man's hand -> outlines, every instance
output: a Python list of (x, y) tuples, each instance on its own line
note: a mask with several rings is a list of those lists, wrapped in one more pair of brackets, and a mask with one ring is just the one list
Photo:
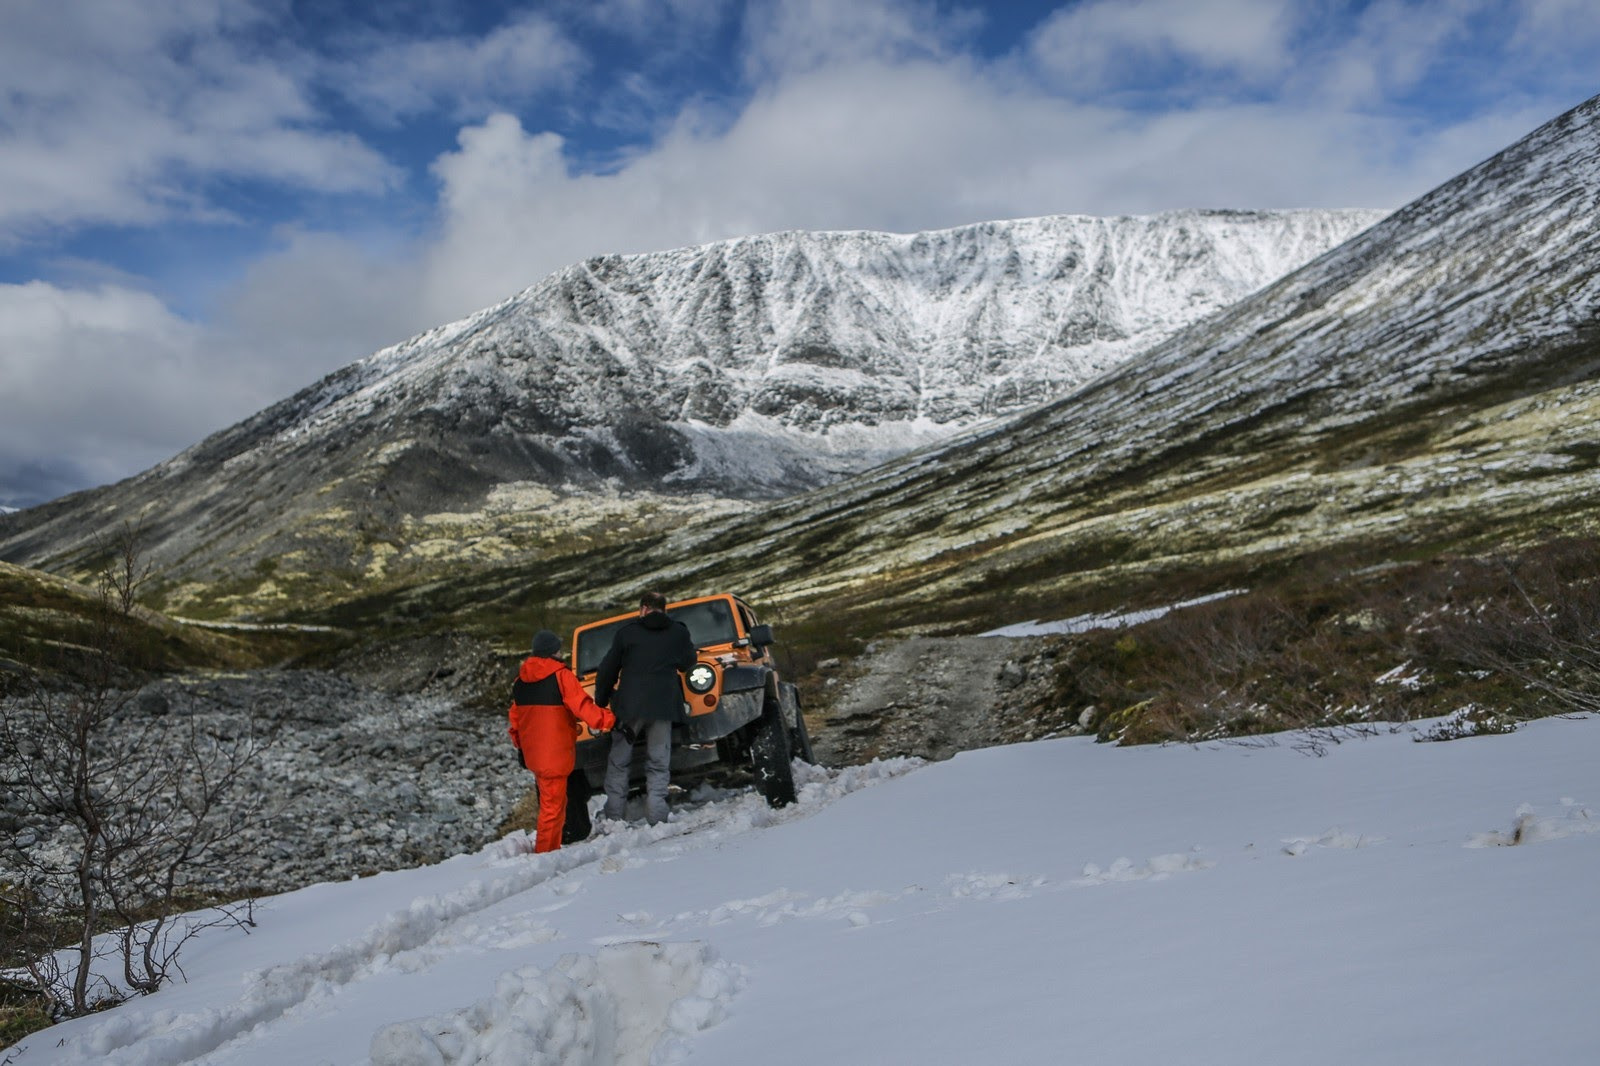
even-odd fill
[(526, 764), (521, 749), (514, 747), (514, 751), (519, 769), (523, 769), (526, 770)]

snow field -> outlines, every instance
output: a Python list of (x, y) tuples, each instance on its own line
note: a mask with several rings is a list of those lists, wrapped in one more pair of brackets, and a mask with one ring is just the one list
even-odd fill
[(622, 828), (551, 855), (530, 855), (521, 836), (436, 866), (312, 888), (264, 902), (256, 934), (206, 937), (185, 960), (191, 982), (31, 1038), (15, 1066), (62, 1062), (257, 1064), (574, 1063), (1104, 1063), (1488, 1064), (1597, 1062), (1600, 919), (1591, 901), (1600, 866), (1593, 802), (1600, 793), (1600, 717), (1535, 721), (1509, 735), (1420, 744), (1427, 722), (1303, 755), (1294, 743), (1113, 748), (1079, 737), (967, 752), (947, 762), (801, 770), (800, 802), (776, 813), (751, 794), (701, 793), (663, 826)]
[[(320, 910), (324, 900), (337, 893), (331, 922), (311, 921), (290, 942), (289, 959), (239, 974), (243, 988), (236, 999), (213, 1002), (192, 984), (170, 986), (162, 996), (134, 1001), (113, 1013), (80, 1020), (62, 1028), (87, 1030), (63, 1045), (55, 1057), (18, 1060), (139, 1066), (206, 1061), (227, 1062), (253, 1044), (270, 1043), (274, 1027), (291, 1028), (309, 1017), (333, 1018), (350, 988), (402, 974), (422, 974), (460, 954), (476, 956), (484, 943), (515, 950), (545, 944), (558, 936), (543, 920), (522, 914), (489, 914), (495, 906), (549, 883), (557, 900), (569, 899), (581, 883), (564, 877), (589, 868), (606, 875), (641, 865), (635, 849), (656, 845), (668, 857), (675, 854), (664, 842), (713, 827), (712, 840), (800, 818), (854, 790), (886, 781), (921, 765), (918, 759), (898, 759), (834, 772), (796, 763), (797, 803), (783, 811), (773, 811), (753, 793), (698, 792), (700, 803), (676, 810), (668, 824), (624, 828), (545, 855), (533, 856), (533, 838), (519, 831), (487, 847), (477, 856), (463, 856), (440, 865), (333, 885), (321, 885), (263, 902), (257, 913), (263, 930), (272, 928), (274, 911)], [(584, 963), (575, 956), (541, 978), (525, 967), (506, 976), (510, 988), (573, 986), (563, 997), (570, 1003), (627, 1002), (629, 1009), (602, 1014), (571, 1047), (646, 1047), (698, 1017), (709, 1025), (721, 1012), (684, 992), (645, 1042), (635, 1005), (653, 998), (658, 980), (616, 987), (629, 948), (605, 956), (603, 972), (614, 984), (595, 990)], [(521, 1044), (507, 1032), (528, 1033), (527, 1020), (508, 1026), (506, 1019), (521, 1016), (515, 1004), (542, 1001), (538, 996), (501, 989), (442, 1026), (458, 1035), (445, 1043), (465, 1055)], [(431, 1061), (418, 1041), (391, 1034), (372, 1048), (401, 1062)], [(695, 973), (725, 992), (734, 986), (725, 967), (700, 965)], [(399, 902), (408, 886), (434, 881), (460, 886)], [(196, 998), (209, 1001), (200, 1009), (137, 1010), (149, 1004)], [(362, 931), (323, 950), (327, 937), (349, 933), (352, 926)], [(374, 905), (395, 907), (362, 928)], [(209, 952), (193, 951), (184, 956), (186, 971), (199, 968), (196, 958)], [(682, 970), (680, 949), (668, 948), (669, 959)], [(520, 1062), (524, 1059), (491, 1057), (480, 1061)]]
[(1227, 590), (1220, 592), (1156, 608), (1120, 613), (1089, 614), (1056, 621), (1035, 620), (1030, 622), (1011, 624), (978, 634), (987, 637), (1023, 637), (1056, 634), (1075, 634), (1101, 629), (1117, 629), (1126, 628), (1162, 617), (1171, 612), (1242, 594), (1244, 590)]

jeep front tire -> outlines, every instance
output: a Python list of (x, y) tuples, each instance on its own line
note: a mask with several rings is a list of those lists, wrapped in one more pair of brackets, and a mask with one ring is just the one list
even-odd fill
[(769, 688), (751, 745), (751, 757), (759, 789), (771, 807), (780, 808), (794, 802), (796, 796), (790, 757), (789, 734), (779, 700)]

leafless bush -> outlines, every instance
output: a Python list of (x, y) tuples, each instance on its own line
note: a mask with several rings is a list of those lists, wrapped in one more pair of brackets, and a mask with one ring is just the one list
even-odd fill
[(77, 1016), (132, 994), (148, 994), (181, 972), (177, 959), (183, 944), (209, 925), (251, 925), (250, 902), (215, 907), (199, 917), (177, 913), (205, 901), (207, 877), (223, 866), (228, 849), (261, 813), (248, 801), (248, 774), (266, 740), (249, 724), (238, 735), (218, 736), (203, 731), (193, 719), (138, 705), (139, 658), (151, 631), (138, 623), (137, 593), (150, 572), (141, 562), (136, 531), (126, 527), (106, 545), (94, 606), (67, 676), (35, 675), (23, 697), (0, 702), (0, 766), (9, 795), (8, 817), (27, 828), (0, 842), (0, 916), (7, 950), (0, 966), (25, 971), (55, 1018)]
[(1330, 620), (1313, 621), (1304, 608), (1273, 595), (1249, 595), (1218, 602), (1203, 609), (1171, 613), (1121, 640), (1129, 661), (1121, 672), (1145, 698), (1108, 722), (1126, 743), (1159, 740), (1189, 741), (1258, 735), (1292, 729), (1303, 731), (1307, 744), (1319, 750), (1354, 730), (1363, 730), (1374, 699), (1370, 680), (1349, 667), (1346, 638)]
[(1153, 628), (1155, 637), (1176, 651), (1179, 684), (1174, 688), (1190, 706), (1189, 715), (1200, 735), (1221, 735), (1246, 729), (1263, 717), (1262, 696), (1257, 678), (1263, 663), (1277, 661), (1305, 627), (1281, 601), (1269, 596), (1218, 602), (1205, 611), (1190, 616), (1181, 612), (1164, 616)]
[(1112, 638), (1086, 638), (1069, 667), (1075, 675), (1058, 688), (1057, 699), (1070, 705), (1089, 703), (1117, 708), (1100, 719), (1100, 738), (1129, 743), (1255, 738), (1294, 730), (1298, 747), (1318, 754), (1349, 736), (1373, 733), (1375, 720), (1405, 720), (1416, 713), (1422, 696), (1414, 676), (1403, 686), (1378, 680), (1395, 665), (1406, 615), (1404, 605), (1349, 580), (1341, 584), (1323, 568), (1312, 568), (1272, 587), (1169, 613)]
[(1600, 544), (1590, 540), (1567, 540), (1516, 556), (1501, 556), (1488, 561), (1490, 588), (1473, 602), (1450, 605), (1426, 621), (1419, 638), (1434, 656), (1455, 668), (1485, 678), (1500, 678), (1506, 686), (1504, 712), (1518, 719), (1550, 714), (1600, 711), (1600, 582), (1595, 567), (1600, 558)]

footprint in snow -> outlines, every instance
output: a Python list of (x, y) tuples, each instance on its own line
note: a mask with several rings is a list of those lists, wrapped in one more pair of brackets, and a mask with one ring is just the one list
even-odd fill
[(1518, 846), (1600, 831), (1600, 820), (1595, 819), (1590, 808), (1564, 796), (1561, 800), (1562, 812), (1541, 817), (1536, 808), (1529, 804), (1520, 805), (1514, 814), (1514, 819), (1509, 831), (1492, 831), (1472, 835), (1464, 846), (1471, 848)]
[(1349, 833), (1336, 827), (1316, 837), (1304, 837), (1288, 838), (1284, 840), (1283, 852), (1292, 857), (1298, 857), (1313, 847), (1317, 847), (1350, 850), (1385, 842), (1383, 837)]
[(1216, 865), (1214, 860), (1200, 858), (1193, 854), (1172, 853), (1155, 857), (1141, 865), (1125, 857), (1118, 858), (1107, 869), (1091, 862), (1084, 866), (1082, 876), (1071, 883), (1080, 886), (1098, 885), (1110, 882), (1125, 882), (1143, 880), (1163, 880), (1176, 873), (1206, 870)]

